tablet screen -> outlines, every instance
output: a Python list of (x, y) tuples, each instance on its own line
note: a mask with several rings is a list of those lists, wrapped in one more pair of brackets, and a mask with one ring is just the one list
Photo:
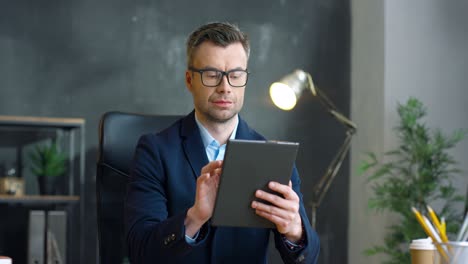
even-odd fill
[(251, 203), (255, 199), (255, 191), (261, 189), (268, 192), (272, 192), (267, 186), (270, 181), (275, 181), (284, 184), (288, 184), (291, 176), (299, 144), (294, 142), (272, 141), (234, 140), (229, 140), (227, 144), (218, 190), (214, 211), (211, 221), (212, 225), (217, 226), (254, 227), (274, 228), (274, 224), (267, 220), (261, 217), (256, 215), (254, 209), (251, 208)]

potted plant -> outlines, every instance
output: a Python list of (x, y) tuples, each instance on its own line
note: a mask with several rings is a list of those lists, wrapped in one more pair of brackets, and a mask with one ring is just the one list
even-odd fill
[(360, 173), (368, 176), (368, 184), (372, 184), (373, 195), (368, 202), (369, 208), (378, 211), (388, 211), (399, 216), (399, 221), (389, 227), (382, 245), (378, 245), (366, 250), (365, 254), (373, 255), (382, 253), (388, 255), (389, 260), (383, 263), (396, 264), (411, 263), (408, 246), (412, 239), (427, 237), (414, 215), (410, 207), (415, 207), (421, 212), (427, 215), (427, 205), (439, 204), (438, 216), (445, 217), (447, 225), (447, 234), (452, 235), (456, 233), (463, 217), (462, 212), (457, 212), (454, 208), (456, 204), (463, 201), (463, 196), (457, 194), (452, 180), (461, 173), (456, 168), (456, 162), (448, 151), (464, 138), (466, 131), (458, 129), (448, 136), (437, 129), (429, 129), (421, 119), (426, 115), (426, 109), (420, 101), (411, 97), (406, 104), (398, 104), (399, 125), (395, 129), (399, 139), (399, 146), (383, 154), (383, 158), (379, 159), (377, 154), (370, 152), (360, 166)]
[(37, 176), (39, 188), (39, 193), (42, 195), (49, 194), (53, 194), (53, 183), (50, 179), (64, 174), (66, 170), (66, 164), (67, 156), (60, 151), (56, 141), (52, 141), (54, 142), (47, 144), (37, 145), (34, 150), (30, 155), (31, 161), (31, 169), (33, 173)]

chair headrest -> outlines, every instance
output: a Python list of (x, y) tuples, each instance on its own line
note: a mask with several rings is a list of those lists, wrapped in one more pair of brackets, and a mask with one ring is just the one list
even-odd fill
[(144, 134), (151, 133), (155, 133), (169, 126), (183, 116), (171, 115), (151, 115), (113, 111), (104, 114), (101, 118), (99, 128), (99, 138), (98, 163), (111, 167), (126, 175), (129, 173), (129, 167), (134, 154), (134, 151), (139, 138)]

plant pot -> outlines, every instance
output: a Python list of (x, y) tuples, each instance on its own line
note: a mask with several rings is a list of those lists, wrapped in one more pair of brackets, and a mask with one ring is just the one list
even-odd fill
[(38, 179), (39, 193), (41, 195), (51, 195), (55, 194), (53, 177), (47, 176), (38, 176), (37, 179)]

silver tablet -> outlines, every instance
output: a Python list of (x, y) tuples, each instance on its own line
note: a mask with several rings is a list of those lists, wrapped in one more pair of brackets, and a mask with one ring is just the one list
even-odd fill
[(234, 140), (229, 140), (227, 144), (217, 196), (213, 214), (211, 221), (212, 225), (217, 226), (248, 227), (274, 228), (274, 224), (267, 220), (255, 214), (255, 210), (250, 207), (253, 200), (258, 200), (255, 196), (255, 191), (259, 189), (272, 193), (272, 192), (267, 186), (270, 181), (275, 181), (284, 184), (288, 184), (291, 176), (299, 144), (294, 142), (272, 141)]

